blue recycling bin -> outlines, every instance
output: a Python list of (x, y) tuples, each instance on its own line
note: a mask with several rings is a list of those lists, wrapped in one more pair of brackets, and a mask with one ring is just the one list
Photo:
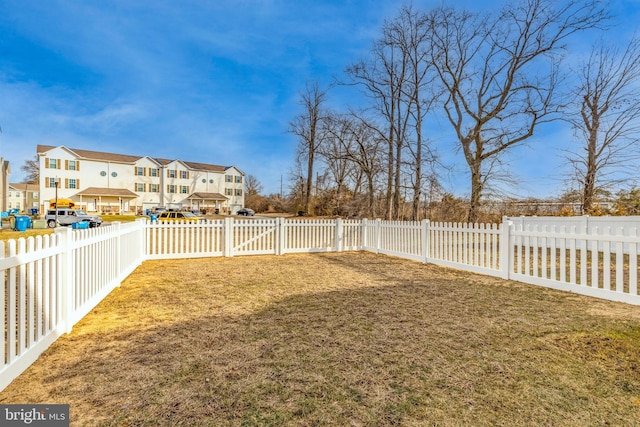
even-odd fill
[(38, 213), (38, 208), (31, 208), (30, 211), (31, 215), (34, 216), (32, 215), (37, 215)]
[(156, 214), (150, 214), (149, 217), (150, 215), (150, 220), (153, 221), (157, 221), (158, 219), (158, 215)]
[(90, 223), (87, 221), (80, 221), (82, 222), (78, 222), (72, 223), (72, 229), (88, 229)]
[(20, 215), (16, 215), (15, 217), (14, 230), (19, 231), (26, 231), (28, 227), (29, 229), (31, 226), (31, 218), (28, 216)]

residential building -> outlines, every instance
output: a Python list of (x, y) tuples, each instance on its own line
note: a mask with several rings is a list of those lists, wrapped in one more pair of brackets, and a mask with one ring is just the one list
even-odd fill
[(39, 161), (41, 208), (46, 208), (50, 203), (63, 198), (73, 200), (78, 208), (100, 214), (143, 213), (156, 207), (208, 211), (217, 210), (221, 213), (234, 213), (244, 206), (244, 173), (234, 166), (223, 166), (179, 160), (173, 160), (144, 156), (138, 156), (92, 151), (61, 146), (37, 145), (37, 153)]
[(8, 203), (9, 181), (10, 167), (9, 162), (0, 157), (0, 211), (5, 213), (8, 209)]
[(26, 214), (31, 214), (31, 209), (37, 209), (39, 212), (40, 206), (39, 188), (38, 184), (20, 183), (10, 183), (8, 190), (8, 209), (13, 209), (15, 208)]

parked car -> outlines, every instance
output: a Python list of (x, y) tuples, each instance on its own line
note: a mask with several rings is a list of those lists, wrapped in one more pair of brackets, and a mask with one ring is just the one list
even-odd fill
[(158, 221), (163, 222), (179, 222), (192, 223), (199, 222), (204, 219), (188, 211), (164, 211), (158, 216)]
[(237, 211), (237, 215), (244, 216), (254, 216), (255, 213), (254, 210), (253, 210), (249, 208), (242, 208)]
[(46, 211), (45, 218), (48, 227), (53, 228), (57, 226), (55, 225), (70, 226), (75, 223), (82, 222), (89, 222), (89, 228), (97, 227), (101, 225), (103, 221), (99, 216), (88, 215), (84, 210), (80, 209), (58, 208), (56, 209), (50, 209)]

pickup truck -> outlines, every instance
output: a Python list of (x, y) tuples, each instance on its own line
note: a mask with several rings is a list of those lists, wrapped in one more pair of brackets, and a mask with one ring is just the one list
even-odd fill
[(48, 209), (45, 215), (45, 219), (49, 228), (55, 228), (57, 224), (64, 226), (70, 226), (75, 223), (84, 221), (89, 222), (89, 227), (99, 227), (102, 223), (101, 217), (88, 215), (84, 210), (80, 209), (59, 208), (57, 209)]

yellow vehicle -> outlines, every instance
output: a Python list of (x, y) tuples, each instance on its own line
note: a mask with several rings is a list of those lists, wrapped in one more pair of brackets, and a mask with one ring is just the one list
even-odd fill
[(160, 214), (157, 221), (164, 222), (178, 222), (193, 223), (200, 222), (203, 218), (197, 216), (191, 212), (185, 211), (181, 212), (181, 211), (176, 212), (174, 211), (165, 211)]
[(75, 203), (74, 201), (70, 199), (61, 198), (59, 199), (50, 199), (49, 209), (62, 208), (66, 208), (71, 209), (75, 208)]

